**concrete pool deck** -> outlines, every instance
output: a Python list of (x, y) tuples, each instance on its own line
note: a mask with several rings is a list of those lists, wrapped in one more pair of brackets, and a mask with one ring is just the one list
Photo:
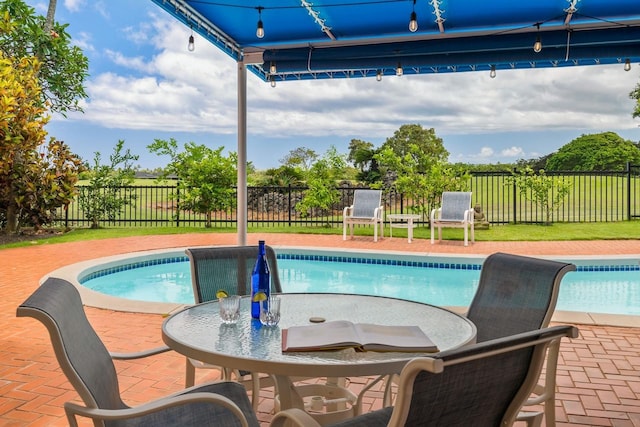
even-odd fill
[[(0, 324), (0, 426), (67, 426), (62, 403), (69, 400), (77, 400), (77, 395), (58, 368), (45, 328), (35, 320), (15, 318), (15, 308), (31, 294), (43, 276), (65, 266), (87, 260), (131, 252), (190, 246), (236, 244), (236, 235), (211, 233), (138, 237), (34, 246), (0, 250), (3, 260), (0, 266), (0, 284), (2, 291)], [(553, 322), (576, 323), (581, 331), (579, 339), (563, 341), (558, 371), (557, 417), (559, 426), (640, 426), (640, 316), (619, 316), (566, 312), (557, 312)], [(426, 240), (418, 239), (409, 244), (405, 237), (386, 238), (374, 244), (372, 237), (357, 237), (343, 242), (340, 235), (249, 234), (247, 244), (256, 244), (259, 238), (274, 246), (286, 246), (405, 252), (429, 254), (487, 255), (498, 251), (533, 256), (616, 256), (640, 256), (640, 240), (617, 241), (525, 242), (479, 242), (464, 248), (461, 241), (445, 241), (432, 245)], [(123, 396), (128, 404), (135, 405), (182, 389), (184, 380), (184, 358), (174, 353), (166, 353), (149, 359), (116, 362)], [(162, 344), (160, 334), (163, 315), (118, 311), (86, 307), (87, 316), (110, 351), (134, 351)], [(269, 394), (261, 395), (259, 418), (267, 426), (273, 403)], [(381, 392), (376, 389), (365, 402), (365, 411), (381, 406)], [(216, 374), (198, 371), (198, 381), (214, 378)], [(353, 379), (354, 388), (360, 385)]]

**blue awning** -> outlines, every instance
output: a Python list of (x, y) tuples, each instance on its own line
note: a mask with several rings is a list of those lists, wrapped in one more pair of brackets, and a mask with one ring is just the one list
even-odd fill
[[(277, 1), (209, 0), (151, 0), (156, 4), (238, 61), (246, 64), (249, 70), (264, 80), (284, 81), (306, 79), (370, 77), (395, 74), (399, 66), (405, 74), (420, 74), (531, 68), (557, 67), (640, 62), (640, 0), (331, 0), (281, 0)], [(409, 22), (414, 11), (418, 29), (414, 32), (409, 31)], [(533, 46), (538, 37), (543, 45), (539, 52), (534, 51)], [(265, 35), (260, 39), (256, 34), (259, 20)]]

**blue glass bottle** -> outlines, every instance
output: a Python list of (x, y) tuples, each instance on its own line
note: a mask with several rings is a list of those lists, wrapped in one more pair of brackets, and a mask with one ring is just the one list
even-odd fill
[(259, 319), (260, 315), (260, 302), (254, 301), (254, 295), (258, 292), (264, 292), (268, 298), (270, 294), (270, 272), (266, 255), (265, 245), (265, 241), (261, 240), (259, 242), (259, 248), (258, 255), (252, 274), (251, 314), (253, 319)]

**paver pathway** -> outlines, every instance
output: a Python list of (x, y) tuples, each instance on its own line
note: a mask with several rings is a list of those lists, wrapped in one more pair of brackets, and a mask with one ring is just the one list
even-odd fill
[[(69, 243), (0, 250), (2, 260), (0, 270), (0, 426), (67, 426), (63, 408), (64, 401), (77, 399), (77, 395), (61, 373), (53, 354), (49, 339), (43, 326), (34, 320), (14, 317), (16, 308), (38, 285), (38, 281), (50, 271), (72, 263), (99, 257), (141, 250), (202, 245), (236, 244), (236, 234), (216, 234), (212, 233), (140, 237)], [(563, 342), (558, 372), (558, 386), (557, 417), (559, 426), (640, 426), (640, 328), (608, 327), (580, 325), (581, 338)], [(488, 254), (498, 251), (530, 255), (640, 255), (640, 241), (556, 242), (479, 242), (466, 248), (459, 242), (445, 242), (434, 245), (419, 239), (410, 244), (403, 238), (384, 239), (377, 243), (364, 236), (343, 242), (341, 236), (269, 234), (249, 234), (248, 243), (253, 245), (262, 238), (272, 245), (315, 247), (333, 247), (339, 249), (365, 249), (425, 253)], [(139, 361), (116, 361), (123, 396), (129, 405), (135, 405), (181, 389), (184, 381), (184, 358), (172, 352)], [(161, 345), (160, 328), (163, 318), (159, 315), (129, 313), (87, 308), (88, 317), (107, 347), (113, 351), (133, 351)], [(267, 425), (273, 402), (265, 395), (260, 404), (259, 418)], [(365, 401), (366, 409), (380, 407), (380, 392)], [(215, 374), (199, 372), (198, 381), (213, 378)]]

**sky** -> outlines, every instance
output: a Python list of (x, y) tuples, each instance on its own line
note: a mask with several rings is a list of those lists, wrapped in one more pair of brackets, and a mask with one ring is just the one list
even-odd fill
[[(251, 73), (247, 73), (247, 157), (257, 169), (278, 167), (285, 156), (294, 148), (309, 147), (322, 156), (332, 145), (346, 155), (352, 138), (367, 141), (378, 147), (404, 124), (419, 124), (425, 128), (433, 128), (449, 153), (449, 162), (482, 163), (511, 163), (521, 159), (532, 159), (551, 153), (581, 135), (610, 131), (634, 142), (640, 141), (640, 120), (631, 118), (635, 103), (628, 95), (640, 81), (640, 66), (634, 63), (631, 71), (625, 72), (621, 65), (499, 71), (496, 78), (491, 79), (486, 71), (423, 75), (386, 76), (381, 82), (368, 78), (281, 82), (274, 88)], [(71, 113), (64, 117), (55, 114), (47, 127), (49, 135), (66, 142), (77, 155), (90, 162), (98, 151), (106, 160), (119, 139), (134, 153), (140, 156), (138, 166), (149, 169), (166, 166), (168, 159), (148, 152), (147, 146), (157, 139), (175, 138), (181, 148), (187, 141), (237, 152), (237, 81), (236, 62), (196, 34), (194, 52), (186, 50), (190, 29), (176, 21), (149, 0), (57, 0), (56, 21), (69, 24), (67, 31), (89, 59), (89, 76), (86, 82), (87, 99), (82, 102), (84, 113)], [(46, 15), (48, 0), (26, 0), (39, 14)]]

